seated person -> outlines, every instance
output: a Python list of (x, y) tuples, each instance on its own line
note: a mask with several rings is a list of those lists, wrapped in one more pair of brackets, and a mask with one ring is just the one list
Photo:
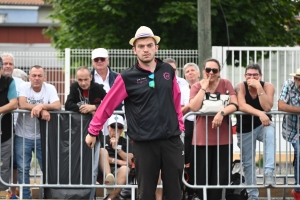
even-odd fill
[[(121, 136), (124, 129), (124, 120), (122, 116), (113, 114), (108, 121), (108, 125), (109, 135), (105, 136), (100, 136), (101, 147), (106, 147), (104, 148), (100, 148), (100, 161), (99, 163), (100, 169), (105, 175), (105, 184), (110, 185), (115, 185), (115, 179), (114, 174), (116, 169), (116, 184), (121, 185), (126, 184), (126, 178), (130, 172), (130, 168), (126, 166), (131, 166), (133, 157), (132, 150), (132, 145), (129, 145), (128, 149), (129, 153), (126, 153), (127, 149), (127, 142), (125, 138)], [(118, 196), (122, 189), (123, 188), (107, 188), (108, 195), (104, 200), (114, 200)], [(115, 158), (115, 151), (117, 151), (117, 158)], [(127, 161), (127, 155), (128, 157), (128, 164)], [(114, 167), (117, 166), (117, 169)]]

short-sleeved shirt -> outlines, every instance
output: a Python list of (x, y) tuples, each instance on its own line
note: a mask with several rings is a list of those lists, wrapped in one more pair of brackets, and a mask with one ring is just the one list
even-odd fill
[[(217, 131), (218, 129), (212, 129), (212, 123), (214, 116), (209, 116), (208, 118), (208, 122), (206, 125), (206, 116), (204, 115), (198, 115), (196, 118), (196, 142), (194, 137), (192, 143), (197, 145), (198, 146), (205, 146), (206, 144), (206, 127), (208, 131), (208, 145), (216, 145), (218, 144), (217, 137)], [(230, 134), (229, 130), (229, 126), (228, 122), (227, 117), (224, 117), (221, 126), (219, 127), (219, 144), (221, 145), (232, 144), (232, 134)], [(236, 95), (236, 92), (235, 92), (231, 83), (229, 80), (220, 78), (219, 83), (214, 93), (218, 92), (221, 94), (226, 94), (228, 90), (228, 95)], [(190, 97), (190, 99), (193, 99), (197, 94), (201, 88), (201, 86), (200, 82), (196, 82), (191, 88)]]
[[(50, 104), (56, 101), (59, 101), (59, 98), (56, 89), (53, 85), (47, 83), (43, 83), (42, 87), (40, 92), (36, 92), (32, 89), (31, 84), (30, 82), (25, 82), (20, 85), (20, 92), (19, 97), (26, 97), (27, 99), (27, 103), (36, 105), (41, 104)], [(35, 117), (31, 118), (30, 113), (25, 113), (25, 119), (23, 122), (23, 114), (19, 114), (16, 125), (16, 135), (20, 137), (25, 137), (23, 138), (34, 140), (35, 138), (40, 139), (40, 131), (39, 120)], [(24, 125), (24, 130), (23, 127), (23, 123)]]
[[(283, 85), (279, 99), (290, 105), (295, 106), (300, 106), (300, 91), (293, 80), (289, 79), (290, 80), (285, 81), (284, 85)], [(298, 139), (297, 132), (297, 127), (300, 127), (300, 123), (297, 118), (299, 117), (296, 115), (284, 115), (282, 126), (282, 134), (283, 138), (289, 142), (295, 143)]]
[[(109, 135), (107, 135), (103, 137), (103, 135), (100, 135), (100, 140), (101, 148), (104, 147), (108, 151), (109, 157), (114, 158), (115, 158), (115, 150), (110, 143), (110, 139)], [(124, 151), (125, 152), (127, 152), (127, 141), (124, 137), (120, 136), (118, 141), (118, 145), (117, 147), (118, 151), (120, 149)], [(129, 141), (128, 152), (128, 153), (132, 153), (132, 145), (131, 141)], [(122, 160), (122, 159), (117, 153), (117, 159)], [(115, 166), (114, 164), (110, 164), (111, 166)], [(105, 140), (105, 146), (104, 143), (104, 138)]]
[(10, 100), (18, 97), (16, 89), (15, 81), (13, 80), (12, 80), (9, 86), (7, 96), (8, 101), (10, 101)]

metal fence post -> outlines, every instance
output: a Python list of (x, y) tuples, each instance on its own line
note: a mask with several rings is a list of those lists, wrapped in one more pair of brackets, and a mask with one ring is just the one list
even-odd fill
[(64, 83), (65, 87), (64, 90), (65, 102), (67, 99), (67, 95), (69, 94), (70, 84), (70, 65), (71, 61), (70, 63), (71, 57), (70, 52), (70, 48), (66, 48), (65, 51), (65, 71), (64, 69), (65, 77), (65, 85)]

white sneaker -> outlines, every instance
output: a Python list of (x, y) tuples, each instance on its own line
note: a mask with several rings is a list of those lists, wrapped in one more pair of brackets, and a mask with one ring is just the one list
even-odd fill
[[(114, 185), (115, 183), (115, 178), (113, 174), (110, 173), (106, 175), (105, 182), (104, 184), (109, 185)], [(109, 194), (113, 194), (114, 192), (114, 188), (107, 188), (107, 193)]]

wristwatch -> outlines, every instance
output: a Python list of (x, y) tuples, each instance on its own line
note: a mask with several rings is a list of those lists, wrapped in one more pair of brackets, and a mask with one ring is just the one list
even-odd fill
[(225, 116), (225, 112), (223, 111), (221, 111), (221, 115), (224, 116)]

